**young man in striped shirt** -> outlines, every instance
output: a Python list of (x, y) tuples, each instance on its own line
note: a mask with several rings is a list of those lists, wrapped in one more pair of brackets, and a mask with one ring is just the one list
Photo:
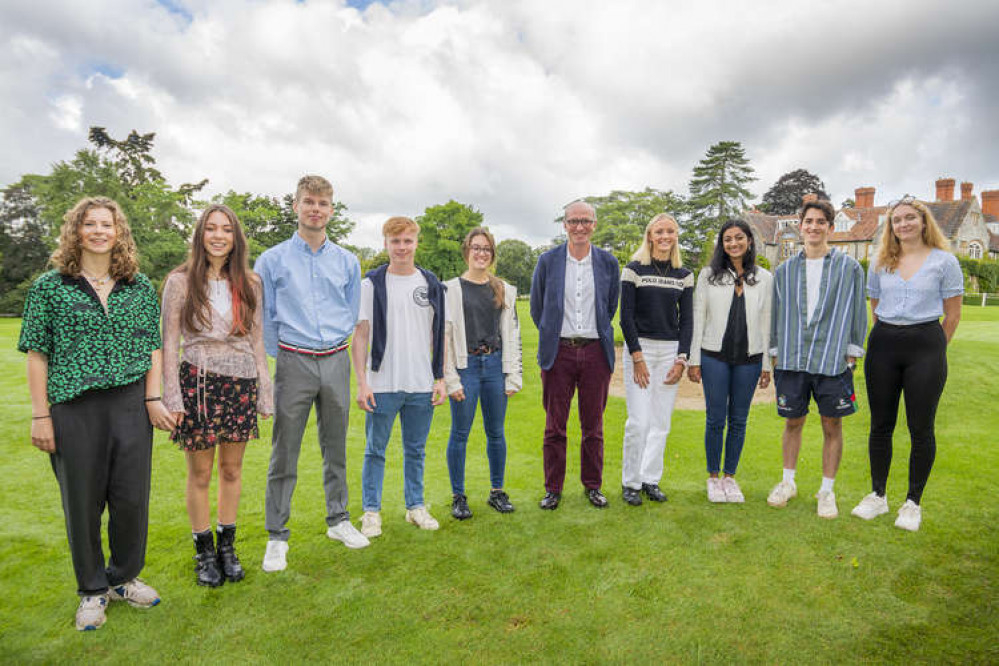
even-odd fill
[(813, 395), (821, 417), (823, 433), (822, 484), (816, 496), (818, 516), (831, 519), (838, 515), (833, 486), (843, 447), (841, 418), (856, 412), (853, 384), (853, 369), (857, 358), (862, 355), (867, 325), (863, 270), (856, 260), (827, 245), (833, 230), (834, 209), (828, 201), (805, 201), (800, 214), (800, 230), (805, 249), (778, 267), (775, 274), (770, 349), (773, 362), (778, 414), (786, 418), (782, 440), (784, 476), (767, 497), (769, 506), (782, 507), (797, 493), (794, 477), (810, 400)]

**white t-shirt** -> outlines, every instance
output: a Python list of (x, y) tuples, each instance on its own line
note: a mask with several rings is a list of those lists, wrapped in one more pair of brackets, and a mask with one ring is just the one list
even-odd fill
[(806, 258), (806, 278), (807, 292), (806, 296), (807, 318), (806, 322), (811, 323), (819, 301), (821, 281), (825, 257), (813, 259)]
[[(386, 345), (379, 371), (372, 372), (370, 348), (367, 363), (369, 385), (374, 393), (397, 392), (429, 392), (433, 390), (432, 353), (432, 334), (433, 310), (427, 295), (428, 286), (426, 279), (419, 270), (410, 275), (403, 276), (386, 273), (387, 306), (386, 311)], [(373, 283), (366, 277), (361, 284), (361, 299), (359, 320), (372, 322), (373, 318)]]
[(229, 282), (225, 279), (208, 281), (210, 302), (217, 312), (224, 316), (229, 314), (232, 306), (232, 300)]

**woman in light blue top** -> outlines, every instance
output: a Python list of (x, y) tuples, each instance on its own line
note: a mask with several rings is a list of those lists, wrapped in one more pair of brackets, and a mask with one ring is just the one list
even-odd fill
[(947, 377), (946, 347), (959, 323), (963, 289), (963, 275), (957, 260), (948, 250), (948, 243), (925, 204), (908, 196), (890, 205), (876, 260), (869, 269), (868, 290), (875, 323), (868, 341), (868, 351), (865, 361), (865, 375), (871, 418), (869, 444), (872, 490), (853, 511), (853, 515), (868, 520), (888, 512), (886, 485), (892, 459), (892, 439), (898, 413), (899, 399), (903, 392), (911, 443), (907, 500), (900, 508), (895, 526), (911, 531), (918, 531), (921, 521), (921, 496), (934, 461), (936, 449), (934, 430), (935, 414)]

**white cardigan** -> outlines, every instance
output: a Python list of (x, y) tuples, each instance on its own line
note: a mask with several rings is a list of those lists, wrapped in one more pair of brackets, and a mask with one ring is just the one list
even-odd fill
[[(735, 274), (730, 270), (728, 275), (717, 284), (708, 283), (708, 279), (712, 274), (711, 267), (704, 267), (699, 274), (693, 300), (693, 315), (694, 321), (689, 364), (693, 366), (701, 366), (701, 350), (720, 351), (735, 290), (734, 285)], [(743, 284), (746, 313), (749, 355), (763, 354), (762, 367), (763, 371), (771, 371), (771, 360), (766, 350), (770, 334), (773, 293), (773, 278), (770, 272), (758, 266), (756, 270), (756, 285)]]
[[(446, 322), (446, 348), (444, 370), (446, 389), (449, 395), (463, 388), (457, 370), (467, 368), (467, 347), (461, 286), (459, 276), (445, 282), (447, 288), (446, 299), (450, 319)], [(505, 378), (505, 391), (519, 391), (522, 387), (522, 355), (519, 322), (516, 312), (517, 288), (504, 281), (504, 304), (500, 319), (500, 328), (502, 347), (502, 367)]]

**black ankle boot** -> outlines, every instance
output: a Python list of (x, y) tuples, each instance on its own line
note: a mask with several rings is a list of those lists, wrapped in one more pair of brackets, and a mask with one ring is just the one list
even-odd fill
[(225, 579), (231, 582), (237, 582), (243, 580), (245, 573), (237, 556), (234, 549), (234, 545), (236, 526), (232, 525), (227, 526), (219, 525), (218, 528), (217, 551), (217, 558), (222, 570)]
[(196, 553), (194, 558), (196, 562), (195, 569), (198, 586), (218, 587), (225, 582), (218, 564), (211, 529), (194, 534)]

